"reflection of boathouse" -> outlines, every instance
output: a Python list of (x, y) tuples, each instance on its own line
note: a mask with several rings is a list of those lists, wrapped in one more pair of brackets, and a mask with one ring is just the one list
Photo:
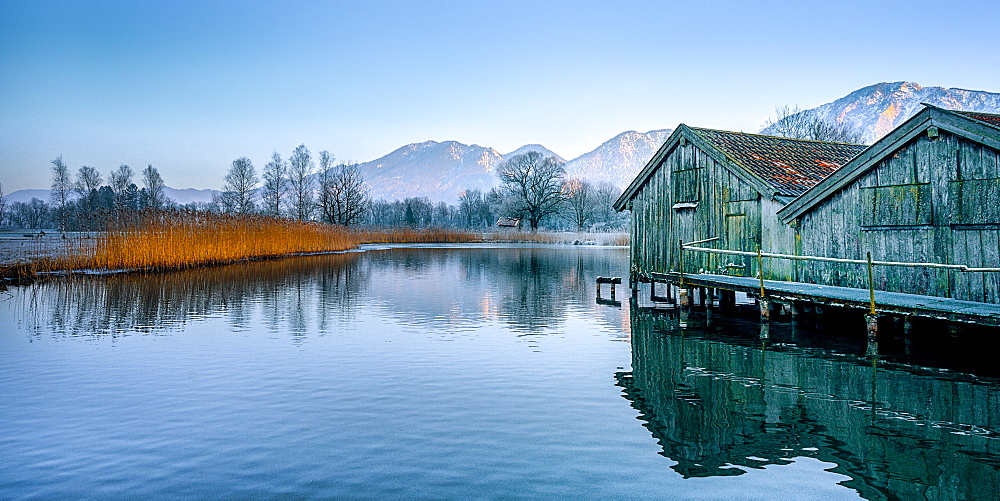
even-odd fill
[(663, 449), (663, 454), (678, 463), (673, 468), (686, 477), (741, 474), (742, 469), (784, 464), (795, 457), (810, 456), (838, 465), (832, 471), (852, 477), (846, 484), (868, 499), (975, 499), (1000, 490), (1000, 387), (995, 383), (910, 368), (874, 370), (865, 360), (796, 348), (762, 348), (759, 344), (714, 336), (711, 332), (694, 329), (682, 332), (672, 327), (678, 320), (670, 316), (636, 308), (632, 313), (633, 372), (618, 374), (619, 384)]
[[(631, 280), (680, 282), (680, 274), (695, 275), (690, 283), (713, 288), (752, 291), (763, 267), (763, 279), (797, 283), (815, 303), (829, 297), (811, 284), (851, 289), (863, 293), (840, 302), (846, 306), (867, 307), (869, 289), (910, 295), (882, 295), (883, 311), (1000, 325), (1000, 182), (1000, 115), (951, 111), (929, 106), (869, 147), (702, 129), (680, 125), (615, 203), (616, 210), (632, 210)], [(926, 310), (928, 302), (940, 303), (934, 312)], [(960, 315), (949, 314), (967, 306), (973, 309)], [(875, 261), (870, 275), (866, 263)], [(784, 299), (797, 300), (791, 292)]]

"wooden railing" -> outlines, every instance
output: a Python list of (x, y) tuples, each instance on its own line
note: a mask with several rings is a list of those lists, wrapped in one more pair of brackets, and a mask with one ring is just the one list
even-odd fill
[(781, 259), (867, 265), (868, 279), (868, 285), (871, 301), (871, 313), (875, 313), (873, 267), (878, 266), (907, 267), (941, 269), (963, 272), (1000, 272), (1000, 268), (991, 268), (971, 267), (966, 265), (935, 263), (920, 263), (872, 260), (870, 251), (866, 253), (867, 259), (863, 260), (802, 255), (792, 255), (766, 252), (762, 252), (759, 248), (756, 252), (696, 247), (695, 245), (720, 240), (720, 236), (686, 243), (681, 240), (680, 245), (679, 279), (682, 286), (684, 281), (683, 264), (684, 250), (708, 253), (757, 257), (758, 263), (758, 275), (760, 279), (760, 291), (762, 298), (765, 294), (763, 258)]

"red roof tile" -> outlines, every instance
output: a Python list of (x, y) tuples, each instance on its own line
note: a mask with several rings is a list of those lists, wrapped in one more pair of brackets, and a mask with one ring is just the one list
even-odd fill
[(959, 111), (951, 110), (954, 113), (970, 118), (984, 122), (995, 127), (1000, 127), (1000, 114), (995, 114), (976, 112)]
[(805, 140), (691, 127), (694, 132), (722, 152), (731, 160), (773, 187), (779, 195), (796, 196), (804, 192), (835, 171), (865, 149), (866, 145)]

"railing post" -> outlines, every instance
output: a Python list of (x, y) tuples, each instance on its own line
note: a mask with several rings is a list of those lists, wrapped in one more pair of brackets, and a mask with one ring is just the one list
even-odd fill
[(679, 258), (679, 273), (678, 298), (678, 305), (682, 310), (690, 307), (690, 298), (684, 283), (683, 260), (684, 245), (683, 240), (679, 240), (680, 255)]
[(868, 356), (876, 356), (878, 351), (877, 337), (878, 333), (878, 318), (876, 310), (874, 290), (873, 267), (871, 252), (866, 252), (870, 305), (870, 312), (866, 315), (867, 339), (868, 343), (867, 352)]
[(770, 316), (770, 306), (765, 294), (764, 277), (764, 271), (761, 248), (758, 246), (757, 250), (758, 266), (758, 271), (760, 286), (759, 297), (758, 301), (760, 310), (760, 320), (765, 323), (769, 322)]
[(871, 252), (867, 252), (867, 267), (868, 281), (870, 300), (870, 310), (869, 314), (874, 315), (876, 314), (875, 299), (874, 290), (873, 269), (873, 265), (872, 261)]
[(679, 280), (679, 287), (683, 287), (684, 285), (683, 269), (684, 257), (683, 253), (684, 251), (684, 246), (682, 238), (679, 242), (679, 264), (678, 268)]

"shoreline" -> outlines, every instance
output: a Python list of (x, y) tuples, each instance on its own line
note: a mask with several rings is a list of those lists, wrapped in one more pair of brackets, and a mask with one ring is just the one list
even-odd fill
[[(628, 245), (619, 245), (575, 238), (559, 238), (586, 235), (601, 235), (613, 240), (628, 234), (618, 233), (586, 234), (578, 233), (521, 233), (530, 239), (500, 238), (503, 234), (493, 234), (479, 233), (481, 240), (464, 242), (363, 242), (352, 248), (326, 251), (294, 252), (273, 255), (253, 256), (234, 259), (210, 260), (197, 263), (155, 267), (103, 269), (60, 269), (51, 267), (58, 259), (67, 257), (70, 249), (79, 251), (81, 242), (86, 242), (92, 245), (99, 239), (96, 232), (81, 232), (87, 235), (65, 237), (59, 233), (42, 233), (16, 232), (21, 238), (0, 238), (0, 286), (13, 285), (26, 285), (43, 279), (79, 276), (104, 276), (124, 274), (155, 274), (236, 264), (278, 260), (290, 258), (363, 252), (401, 248), (481, 248), (528, 247), (551, 248), (567, 247), (628, 248)], [(23, 253), (12, 252), (11, 241), (23, 248), (26, 244), (34, 247)], [(11, 234), (3, 231), (4, 237)]]

